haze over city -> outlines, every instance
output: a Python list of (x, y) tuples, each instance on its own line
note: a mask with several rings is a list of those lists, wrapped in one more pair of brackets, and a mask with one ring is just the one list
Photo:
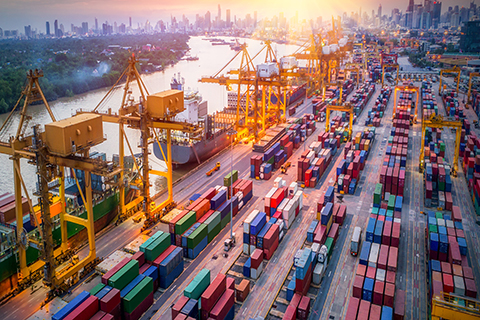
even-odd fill
[[(373, 0), (359, 0), (326, 1), (304, 0), (295, 1), (283, 0), (263, 0), (259, 1), (249, 0), (234, 2), (227, 1), (207, 0), (194, 1), (190, 0), (179, 0), (174, 2), (165, 0), (156, 1), (152, 0), (143, 0), (139, 2), (135, 2), (124, 0), (107, 0), (103, 1), (85, 0), (70, 0), (66, 1), (50, 0), (28, 0), (12, 1), (0, 0), (0, 27), (4, 29), (22, 29), (26, 24), (44, 31), (46, 20), (60, 19), (64, 23), (69, 23), (79, 24), (84, 21), (92, 23), (95, 17), (102, 21), (119, 21), (126, 22), (131, 15), (134, 24), (143, 23), (147, 20), (155, 22), (160, 19), (170, 19), (171, 15), (179, 17), (185, 14), (190, 20), (194, 20), (196, 14), (204, 15), (208, 10), (214, 15), (217, 11), (217, 7), (219, 3), (223, 10), (230, 9), (233, 16), (244, 19), (246, 14), (257, 11), (259, 19), (276, 15), (280, 12), (284, 12), (287, 18), (292, 17), (297, 12), (300, 19), (313, 19), (321, 15), (324, 19), (328, 19), (333, 15), (341, 15), (346, 11), (348, 15), (352, 11), (356, 12), (360, 10), (368, 12), (382, 4), (384, 14), (389, 15), (395, 7), (404, 12), (408, 5), (408, 1), (401, 2), (392, 0), (383, 1)], [(462, 6), (469, 7), (470, 0), (448, 0), (443, 2), (442, 13), (450, 6)], [(423, 1), (416, 1), (419, 5)]]

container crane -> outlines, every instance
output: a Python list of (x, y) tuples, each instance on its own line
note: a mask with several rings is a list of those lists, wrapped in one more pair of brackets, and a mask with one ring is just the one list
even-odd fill
[[(7, 142), (0, 141), (0, 153), (9, 155), (14, 167), (14, 186), (16, 206), (17, 237), (20, 271), (19, 288), (24, 288), (26, 283), (30, 283), (43, 274), (44, 284), (50, 288), (49, 297), (63, 291), (78, 280), (78, 273), (82, 270), (91, 270), (97, 261), (96, 257), (92, 200), (91, 173), (102, 176), (111, 181), (120, 171), (102, 160), (89, 158), (89, 151), (91, 147), (104, 141), (102, 126), (95, 125), (100, 119), (94, 116), (80, 117), (57, 121), (44, 96), (38, 80), (44, 75), (38, 70), (27, 72), (27, 84), (13, 109), (0, 129), (3, 135), (12, 123), (12, 117), (21, 100), (24, 99), (21, 115), (15, 136), (11, 136)], [(86, 184), (85, 193), (79, 188), (87, 213), (87, 219), (82, 218), (65, 213), (65, 186), (64, 171), (65, 167), (84, 171)], [(56, 269), (60, 264), (71, 257), (73, 251), (68, 247), (67, 230), (67, 222), (84, 226), (87, 231), (89, 247), (89, 255), (82, 260), (72, 259), (70, 265), (61, 269)], [(35, 195), (39, 197), (39, 204), (41, 208), (41, 222), (37, 219), (32, 203), (21, 174), (20, 162), (22, 158), (37, 167), (38, 187)], [(61, 207), (60, 222), (62, 233), (62, 244), (58, 249), (54, 248), (52, 236), (52, 221), (50, 213), (50, 188), (59, 187)], [(33, 135), (25, 134), (30, 118), (27, 111), (30, 104), (37, 101), (42, 101), (50, 116), (52, 123), (46, 125), (43, 133), (38, 125), (33, 126)], [(22, 188), (28, 200), (30, 214), (38, 227), (39, 238), (28, 237), (23, 231)], [(41, 260), (34, 263), (29, 269), (26, 265), (26, 249), (28, 244), (38, 249), (41, 253)]]
[(343, 105), (327, 105), (326, 110), (326, 131), (329, 132), (330, 130), (330, 112), (332, 111), (336, 111), (345, 112), (349, 113), (348, 134), (347, 140), (349, 141), (352, 138), (353, 120), (354, 108), (352, 104), (348, 103), (347, 103)]
[(479, 300), (457, 295), (450, 293), (442, 292), (439, 296), (435, 294), (432, 298), (432, 306), (431, 315), (432, 320), (449, 319), (476, 320), (480, 318), (480, 302)]
[(472, 102), (471, 99), (471, 95), (472, 79), (475, 77), (480, 77), (480, 73), (478, 72), (472, 72), (471, 74), (470, 72), (469, 79), (468, 91), (467, 98), (467, 103), (465, 105), (467, 109)]
[(423, 119), (422, 124), (422, 134), (420, 154), (419, 161), (419, 172), (423, 173), (425, 167), (424, 160), (424, 146), (426, 130), (427, 127), (434, 128), (438, 128), (442, 129), (446, 127), (452, 128), (456, 129), (456, 134), (454, 155), (453, 164), (452, 174), (455, 178), (457, 176), (458, 168), (459, 151), (461, 138), (462, 122), (449, 119), (444, 119), (442, 115), (436, 115), (432, 114), (429, 119)]
[(392, 118), (393, 119), (395, 118), (397, 106), (396, 104), (397, 92), (399, 91), (416, 92), (415, 111), (413, 120), (413, 124), (417, 122), (417, 118), (419, 99), (419, 94), (420, 90), (419, 87), (414, 86), (410, 85), (396, 85), (394, 91), (394, 106)]
[[(175, 116), (185, 110), (183, 92), (178, 90), (172, 90), (150, 95), (136, 68), (137, 59), (133, 54), (128, 61), (128, 65), (118, 80), (117, 84), (125, 75), (127, 80), (124, 89), (122, 103), (117, 113), (113, 113), (109, 107), (106, 112), (101, 110), (103, 103), (113, 93), (116, 83), (110, 90), (93, 111), (78, 110), (77, 114), (91, 113), (92, 114), (101, 115), (103, 122), (119, 124), (119, 167), (124, 169), (124, 141), (126, 141), (140, 175), (140, 183), (143, 212), (145, 219), (143, 230), (149, 227), (161, 218), (163, 209), (167, 212), (175, 206), (173, 199), (173, 176), (171, 145), (172, 131), (179, 131), (193, 135), (197, 135), (199, 131), (197, 126), (184, 122), (175, 122)], [(159, 205), (155, 205), (150, 194), (150, 173), (165, 177), (167, 181), (168, 198)], [(166, 160), (167, 172), (149, 169), (149, 143), (157, 143), (163, 156)], [(125, 133), (125, 126), (133, 129), (140, 130), (141, 134), (139, 147), (142, 151), (142, 169), (133, 155), (133, 151)], [(120, 204), (121, 216), (125, 217), (127, 205), (125, 205), (124, 192), (124, 184), (120, 183)], [(136, 102), (132, 95), (131, 82), (136, 82), (140, 92), (140, 99)], [(157, 130), (165, 131), (166, 155), (160, 144), (160, 135)]]
[(440, 72), (439, 89), (438, 93), (441, 94), (443, 93), (444, 87), (443, 89), (442, 84), (443, 76), (444, 74), (453, 73), (457, 74), (456, 79), (456, 89), (457, 95), (459, 91), (460, 79), (461, 69), (457, 66), (454, 67), (450, 69), (442, 69)]

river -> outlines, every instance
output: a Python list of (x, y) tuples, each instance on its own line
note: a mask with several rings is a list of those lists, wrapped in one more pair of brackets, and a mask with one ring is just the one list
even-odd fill
[[(174, 75), (180, 73), (185, 80), (185, 88), (198, 89), (204, 100), (208, 101), (208, 113), (222, 110), (227, 103), (226, 91), (225, 86), (211, 84), (199, 83), (198, 80), (203, 76), (212, 76), (223, 68), (234, 56), (236, 52), (226, 45), (213, 46), (209, 41), (201, 40), (205, 37), (191, 37), (188, 43), (191, 56), (200, 58), (195, 61), (179, 61), (176, 65), (168, 67), (163, 71), (141, 76), (150, 94), (170, 89), (170, 81)], [(110, 89), (105, 88), (92, 91), (69, 98), (62, 98), (49, 103), (53, 113), (57, 120), (68, 118), (74, 114), (79, 109), (93, 110)], [(118, 125), (104, 123), (104, 132), (108, 140), (92, 149), (93, 151), (106, 152), (107, 160), (111, 160), (113, 154), (118, 154)], [(2, 166), (0, 173), (0, 194), (7, 192), (13, 193), (13, 164), (6, 155), (0, 154), (0, 162)], [(35, 124), (45, 124), (51, 122), (48, 113), (43, 105), (29, 106), (28, 113), (33, 118), (29, 123), (26, 131), (27, 135), (32, 132), (31, 127)], [(22, 160), (21, 165), (22, 175), (30, 196), (35, 189), (36, 182), (35, 167)], [(119, 87), (101, 110), (111, 109), (115, 112), (119, 108), (122, 98), (123, 86)], [(240, 43), (246, 43), (250, 57), (255, 56), (264, 46), (261, 41), (249, 39), (239, 39)], [(278, 58), (293, 53), (298, 47), (294, 45), (272, 44)], [(0, 137), (1, 141), (7, 141), (9, 136), (15, 135), (20, 115), (16, 112), (11, 125)], [(127, 129), (127, 135), (134, 153), (140, 152), (137, 146), (140, 135), (139, 131)], [(164, 163), (153, 156), (149, 160), (154, 169), (165, 170)], [(240, 55), (221, 73), (225, 75), (228, 70), (240, 67)], [(265, 51), (254, 60), (255, 63), (261, 63), (265, 56)], [(0, 114), (0, 123), (4, 122), (8, 114)], [(135, 84), (132, 92), (138, 97), (138, 91)], [(217, 37), (230, 41), (232, 37)], [(129, 154), (127, 144), (124, 151)], [(185, 172), (176, 173), (177, 177)]]

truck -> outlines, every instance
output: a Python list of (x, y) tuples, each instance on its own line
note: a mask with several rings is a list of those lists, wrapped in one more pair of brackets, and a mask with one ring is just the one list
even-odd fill
[(220, 162), (217, 162), (214, 168), (213, 168), (207, 172), (206, 173), (207, 176), (211, 176), (213, 173), (214, 172), (219, 170), (220, 168)]

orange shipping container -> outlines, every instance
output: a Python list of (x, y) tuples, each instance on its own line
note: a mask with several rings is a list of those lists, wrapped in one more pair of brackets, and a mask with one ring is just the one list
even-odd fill
[(210, 201), (207, 199), (203, 199), (195, 208), (191, 209), (196, 212), (196, 221), (197, 221), (206, 213), (210, 210)]

